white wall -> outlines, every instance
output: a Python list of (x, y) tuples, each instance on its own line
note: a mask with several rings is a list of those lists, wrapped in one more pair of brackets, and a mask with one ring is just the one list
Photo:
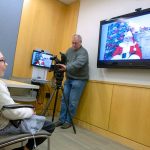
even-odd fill
[(90, 80), (97, 80), (127, 83), (150, 84), (150, 69), (103, 69), (97, 68), (97, 53), (98, 49), (99, 33), (99, 23), (101, 20), (110, 19), (110, 18), (129, 13), (134, 12), (136, 8), (140, 8), (145, 9), (150, 7), (150, 0), (81, 0), (79, 15), (77, 29), (77, 33), (82, 35), (83, 41), (83, 46), (87, 49), (89, 53), (90, 69)]

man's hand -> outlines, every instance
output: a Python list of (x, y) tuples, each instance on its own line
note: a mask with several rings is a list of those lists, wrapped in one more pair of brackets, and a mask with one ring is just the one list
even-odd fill
[(59, 66), (61, 71), (66, 71), (66, 65), (62, 64), (57, 64), (55, 65)]

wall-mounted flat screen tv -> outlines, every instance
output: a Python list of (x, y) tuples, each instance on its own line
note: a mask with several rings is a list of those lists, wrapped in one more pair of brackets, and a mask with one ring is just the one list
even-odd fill
[(52, 60), (51, 59), (52, 55), (43, 51), (33, 50), (31, 64), (34, 66), (45, 68), (46, 68), (50, 69), (52, 64)]
[(116, 17), (106, 20), (100, 21), (99, 45), (98, 48), (97, 67), (100, 68), (150, 68), (150, 8), (148, 9), (143, 9), (145, 10), (137, 9), (135, 12)]

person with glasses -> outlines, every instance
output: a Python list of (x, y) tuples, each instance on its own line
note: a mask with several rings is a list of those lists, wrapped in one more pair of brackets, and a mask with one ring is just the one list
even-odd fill
[(87, 82), (89, 77), (89, 66), (88, 53), (86, 49), (82, 46), (82, 39), (80, 35), (76, 34), (72, 36), (72, 47), (67, 50), (66, 55), (67, 59), (67, 63), (66, 65), (60, 64), (59, 65), (62, 71), (66, 71), (66, 79), (64, 83), (64, 94), (62, 98), (61, 105), (61, 109), (60, 113), (59, 120), (55, 123), (56, 127), (61, 126), (62, 129), (66, 129), (72, 126), (71, 120), (70, 116), (67, 111), (66, 102), (68, 103), (69, 110), (71, 114), (72, 117), (74, 117), (76, 113), (77, 108), (79, 103), (80, 98)]
[[(34, 134), (33, 131), (36, 132), (40, 131), (41, 129), (44, 130), (49, 131), (47, 132), (51, 133), (53, 132), (55, 128), (55, 124), (51, 122), (46, 120), (44, 116), (40, 116), (36, 115), (35, 114), (34, 110), (31, 108), (21, 108), (13, 109), (9, 111), (3, 111), (2, 108), (4, 105), (15, 104), (14, 100), (11, 97), (7, 87), (6, 87), (5, 83), (1, 80), (0, 81), (0, 135), (17, 134), (26, 133), (30, 133)], [(37, 146), (45, 141), (46, 140), (43, 136), (43, 138), (31, 139), (29, 139), (26, 145), (18, 148), (12, 149), (15, 150), (32, 150), (36, 144)], [(6, 63), (5, 58), (0, 50), (0, 77), (3, 77), (8, 64)], [(20, 119), (22, 120), (20, 124), (17, 126), (13, 124), (11, 120), (17, 120)]]

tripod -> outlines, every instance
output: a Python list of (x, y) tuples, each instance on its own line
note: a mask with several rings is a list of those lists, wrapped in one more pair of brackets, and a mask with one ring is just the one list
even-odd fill
[(60, 88), (62, 92), (62, 93), (64, 97), (64, 101), (66, 105), (67, 110), (67, 114), (68, 113), (71, 120), (71, 123), (73, 127), (74, 132), (76, 135), (76, 130), (74, 125), (72, 117), (69, 109), (67, 101), (65, 97), (63, 88), (61, 84), (59, 83), (61, 82), (57, 83), (56, 81), (56, 86), (48, 101), (46, 106), (45, 107), (42, 113), (42, 115), (45, 115), (47, 111), (51, 101), (54, 95), (55, 95), (54, 107), (52, 117), (52, 121), (53, 123), (56, 109), (56, 107), (58, 99), (58, 95)]

